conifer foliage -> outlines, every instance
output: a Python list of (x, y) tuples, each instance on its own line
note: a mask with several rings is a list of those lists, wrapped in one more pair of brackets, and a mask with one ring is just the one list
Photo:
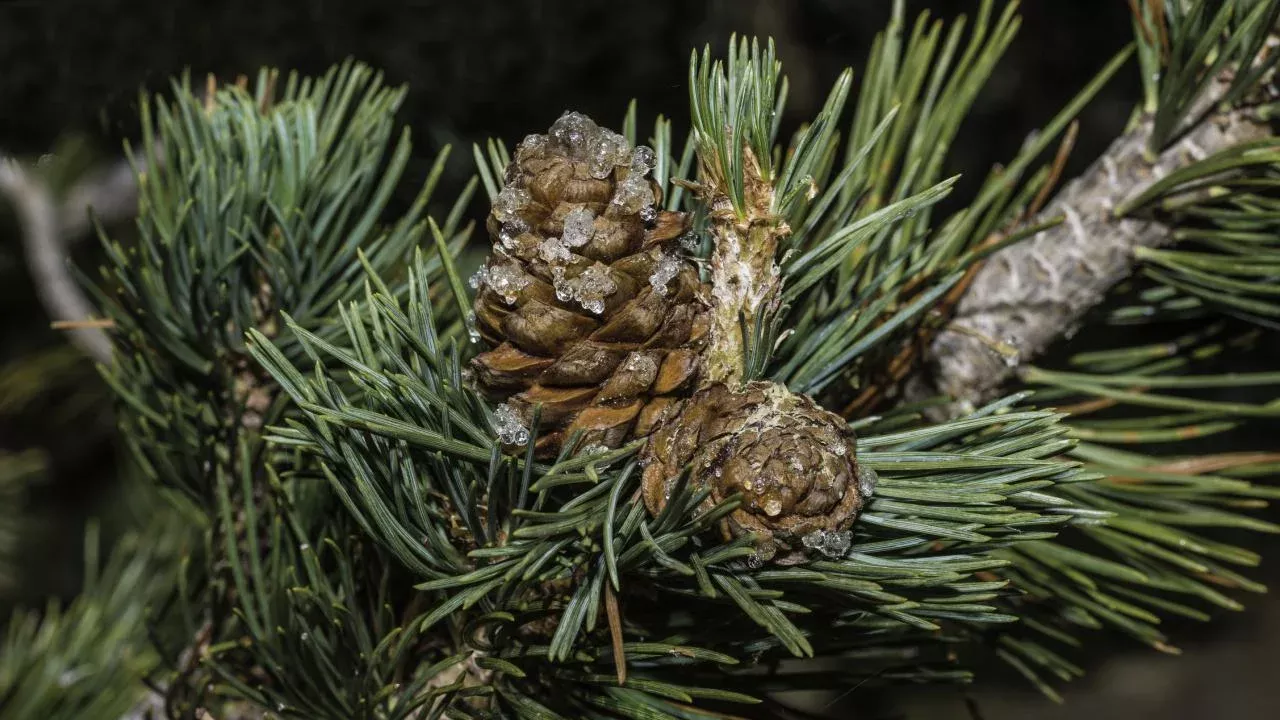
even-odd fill
[[(113, 322), (114, 360), (102, 373), (117, 395), (123, 442), (189, 527), (157, 530), (183, 550), (176, 562), (126, 547), (68, 613), (12, 622), (0, 669), (0, 718), (69, 716), (81, 684), (27, 685), (75, 648), (86, 665), (102, 662), (87, 608), (98, 602), (137, 650), (120, 683), (148, 676), (148, 694), (170, 717), (274, 717), (336, 720), (799, 717), (786, 691), (971, 680), (970, 661), (993, 654), (1054, 698), (1081, 669), (1072, 655), (1105, 631), (1169, 652), (1162, 617), (1205, 618), (1262, 589), (1247, 573), (1261, 559), (1225, 540), (1222, 530), (1280, 531), (1260, 510), (1275, 497), (1280, 446), (1233, 454), (1184, 450), (1181, 442), (1277, 419), (1280, 400), (1224, 401), (1202, 391), (1241, 387), (1265, 397), (1280, 373), (1213, 373), (1213, 357), (1254, 350), (1278, 325), (1280, 143), (1272, 135), (1280, 1), (1132, 1), (1135, 39), (1012, 158), (1002, 158), (970, 197), (954, 198), (946, 151), (1019, 24), (1015, 5), (990, 1), (971, 20), (908, 22), (900, 1), (861, 74), (842, 73), (818, 114), (790, 138), (778, 137), (787, 81), (769, 40), (739, 39), (692, 54), (688, 79), (693, 123), (686, 135), (661, 115), (643, 132), (634, 102), (614, 132), (574, 112), (520, 144), (475, 147), (477, 177), (446, 202), (437, 197), (443, 154), (404, 215), (387, 211), (412, 149), (393, 114), (403, 95), (356, 62), (314, 79), (265, 71), (255, 81), (194, 92), (186, 80), (145, 104), (138, 243), (111, 241), (96, 297)], [(1125, 134), (1079, 179), (1061, 178), (1081, 108), (1117, 73), (1142, 72), (1145, 94)], [(1047, 341), (1091, 326), (1143, 324), (1163, 342), (1040, 358)], [(111, 590), (145, 566), (165, 583), (130, 595)], [(468, 243), (491, 255), (469, 286), (459, 262)], [(493, 207), (479, 227), (468, 211), (481, 188)], [(117, 716), (145, 693), (115, 697)]]

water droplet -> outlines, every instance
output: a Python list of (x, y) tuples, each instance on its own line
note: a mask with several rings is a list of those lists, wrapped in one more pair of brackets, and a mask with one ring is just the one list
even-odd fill
[(775, 517), (781, 513), (783, 508), (781, 501), (775, 498), (772, 498), (765, 502), (763, 509), (766, 514), (771, 517)]
[(640, 209), (639, 215), (642, 221), (646, 223), (646, 224), (651, 223), (656, 219), (659, 212), (655, 205), (647, 205)]

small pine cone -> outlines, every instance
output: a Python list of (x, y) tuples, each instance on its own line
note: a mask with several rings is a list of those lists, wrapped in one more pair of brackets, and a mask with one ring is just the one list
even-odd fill
[(582, 114), (566, 113), (552, 127), (549, 136), (529, 135), (518, 148), (486, 224), (493, 239), (493, 252), (472, 282), (478, 291), (474, 307), (479, 332), (491, 348), (471, 361), (477, 386), (490, 400), (506, 402), (527, 427), (534, 405), (542, 405), (537, 456), (555, 456), (567, 440), (581, 430), (580, 445), (601, 444), (612, 448), (649, 433), (662, 416), (696, 388), (700, 353), (708, 327), (706, 293), (693, 264), (679, 254), (679, 238), (689, 227), (685, 213), (659, 211), (660, 187), (648, 177), (654, 153), (646, 147), (632, 149), (621, 135), (602, 129)]
[(736, 391), (721, 383), (707, 387), (688, 399), (679, 415), (656, 429), (642, 453), (644, 502), (654, 516), (663, 510), (685, 467), (689, 466), (689, 489), (711, 488), (703, 507), (706, 511), (731, 495), (742, 493), (742, 504), (724, 519), (722, 528), (727, 538), (755, 533), (759, 558), (790, 565), (805, 559), (804, 546), (820, 547), (827, 535), (841, 534), (847, 547), (847, 532), (870, 493), (861, 486), (854, 436), (842, 419), (816, 405), (808, 396), (793, 394), (781, 385), (768, 382), (753, 382)]

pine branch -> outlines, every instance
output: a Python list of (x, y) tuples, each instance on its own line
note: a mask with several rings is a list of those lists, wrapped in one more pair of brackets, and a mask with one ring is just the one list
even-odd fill
[[(1056, 339), (1073, 334), (1088, 311), (1133, 270), (1134, 256), (1169, 243), (1174, 235), (1166, 222), (1133, 214), (1134, 204), (1161, 180), (1206, 158), (1271, 136), (1270, 126), (1252, 107), (1223, 104), (1240, 97), (1239, 79), (1249, 75), (1256, 59), (1245, 54), (1245, 66), (1222, 69), (1191, 94), (1194, 104), (1184, 107), (1169, 100), (1163, 109), (1141, 116), (1134, 127), (1118, 139), (1082, 175), (1066, 185), (1032, 223), (1062, 216), (1063, 222), (994, 255), (980, 269), (956, 310), (954, 318), (930, 345), (925, 358), (927, 370), (908, 381), (909, 397), (922, 398), (942, 393), (957, 401), (952, 413), (983, 403), (1018, 373), (1018, 368), (1039, 355)], [(1191, 118), (1193, 124), (1180, 132), (1167, 147), (1161, 145), (1177, 117)], [(1247, 36), (1253, 28), (1247, 25), (1231, 37)], [(1266, 18), (1261, 13), (1264, 3), (1249, 17)], [(1257, 59), (1265, 68), (1271, 61)]]

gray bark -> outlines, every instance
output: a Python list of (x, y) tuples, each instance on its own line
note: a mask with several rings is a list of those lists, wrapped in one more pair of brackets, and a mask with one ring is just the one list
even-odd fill
[[(932, 341), (919, 374), (909, 379), (904, 391), (911, 400), (945, 393), (955, 401), (945, 412), (955, 416), (996, 397), (1022, 364), (1029, 362), (1060, 337), (1069, 337), (1077, 330), (1086, 312), (1099, 303), (1112, 287), (1132, 273), (1135, 247), (1159, 247), (1171, 238), (1170, 228), (1156, 221), (1134, 217), (1118, 218), (1113, 209), (1170, 173), (1218, 151), (1270, 135), (1268, 126), (1251, 118), (1246, 110), (1211, 114), (1153, 160), (1147, 152), (1151, 128), (1149, 118), (1116, 140), (1083, 174), (1067, 184), (1033, 223), (1061, 216), (1064, 222), (993, 255), (976, 275), (949, 324)], [(1221, 85), (1209, 92), (1207, 103), (1220, 96)]]

